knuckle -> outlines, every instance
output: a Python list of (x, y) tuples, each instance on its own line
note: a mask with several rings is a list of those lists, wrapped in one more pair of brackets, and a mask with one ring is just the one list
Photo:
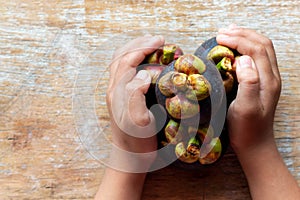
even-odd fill
[(274, 82), (271, 87), (271, 90), (273, 94), (277, 94), (280, 93), (281, 89), (281, 83), (277, 81), (274, 81)]
[(277, 87), (280, 94), (282, 87), (282, 85), (281, 81), (279, 81), (277, 83)]
[(276, 90), (280, 90), (281, 88), (281, 82), (279, 81), (275, 81), (274, 85), (276, 89)]
[(262, 42), (264, 46), (266, 46), (273, 47), (273, 43), (271, 39), (267, 38), (264, 38), (264, 40)]
[(150, 122), (150, 118), (148, 114), (146, 113), (142, 114), (139, 116), (139, 117), (138, 121), (136, 123), (141, 126), (147, 126)]
[(127, 84), (126, 83), (125, 90), (126, 92), (130, 94), (134, 92), (136, 89), (135, 85), (131, 82)]
[(119, 66), (127, 66), (128, 65), (130, 60), (129, 59), (127, 55), (125, 56), (124, 54), (120, 59)]
[(123, 54), (125, 50), (124, 51), (124, 47), (119, 47), (121, 48), (117, 48), (114, 52), (112, 57), (113, 59), (117, 59), (119, 57)]
[(256, 54), (258, 54), (264, 56), (267, 54), (265, 47), (263, 44), (257, 43), (253, 48), (253, 52), (251, 53)]
[(147, 84), (143, 81), (145, 80), (135, 79), (126, 84), (125, 89), (128, 94), (132, 94), (135, 92), (141, 91), (140, 92), (144, 91), (144, 90), (147, 86)]
[(106, 92), (106, 101), (109, 105), (112, 99), (112, 94), (111, 90), (108, 89)]

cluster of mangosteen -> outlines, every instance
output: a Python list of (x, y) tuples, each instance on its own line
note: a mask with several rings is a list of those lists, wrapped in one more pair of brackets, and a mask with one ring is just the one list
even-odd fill
[[(213, 128), (210, 124), (212, 113), (211, 93), (214, 86), (205, 75), (206, 71), (212, 66), (216, 68), (220, 75), (224, 87), (225, 95), (227, 98), (226, 110), (235, 97), (237, 89), (237, 83), (235, 71), (235, 67), (239, 54), (235, 51), (225, 46), (219, 45), (215, 37), (206, 41), (196, 50), (194, 54), (184, 54), (182, 49), (176, 44), (166, 44), (146, 57), (137, 70), (147, 70), (151, 76), (152, 80), (151, 85), (146, 95), (146, 101), (148, 108), (155, 104), (159, 104), (167, 114), (167, 119), (162, 130), (158, 134), (158, 146), (161, 148), (168, 145), (172, 147), (172, 152), (177, 156), (178, 160), (187, 163), (198, 163), (202, 165), (212, 164), (218, 160), (224, 152), (228, 144), (228, 140), (225, 123), (221, 134), (215, 134)], [(200, 156), (201, 151), (206, 151), (205, 155)]]

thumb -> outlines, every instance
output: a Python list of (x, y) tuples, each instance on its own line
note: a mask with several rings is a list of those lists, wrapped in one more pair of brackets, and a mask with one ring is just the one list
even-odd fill
[(146, 105), (146, 100), (145, 93), (147, 92), (151, 82), (151, 78), (149, 73), (145, 70), (141, 70), (128, 82), (124, 85), (121, 85), (115, 89), (114, 98), (112, 98), (112, 106), (111, 104), (112, 113), (115, 123), (121, 131), (131, 136), (139, 138), (147, 138), (152, 136), (157, 133), (155, 133), (155, 119), (152, 113), (148, 109)]
[(252, 58), (249, 56), (244, 55), (239, 58), (238, 57), (236, 71), (237, 77), (239, 84), (237, 99), (241, 99), (245, 101), (245, 102), (250, 101), (259, 96), (259, 77), (257, 69), (255, 64)]
[(127, 85), (126, 89), (128, 90), (126, 94), (129, 94), (128, 99), (128, 108), (129, 116), (134, 124), (138, 126), (142, 126), (143, 127), (149, 125), (153, 119), (151, 114), (146, 105), (146, 100), (145, 95), (147, 92), (149, 88), (151, 81), (151, 77), (149, 73), (145, 70), (140, 70), (136, 75)]
[(251, 57), (247, 56), (241, 56), (237, 61), (236, 73), (239, 84), (236, 98), (233, 102), (229, 109), (228, 117), (229, 119), (235, 115), (239, 115), (239, 117), (250, 118), (257, 113), (258, 109), (260, 109), (260, 100), (259, 93), (260, 95), (259, 77), (257, 69), (255, 64)]
[(143, 95), (146, 94), (149, 88), (151, 81), (151, 77), (149, 73), (145, 70), (141, 70), (137, 72), (137, 73), (133, 78), (127, 85), (131, 88), (133, 89), (133, 93), (135, 92), (143, 94)]

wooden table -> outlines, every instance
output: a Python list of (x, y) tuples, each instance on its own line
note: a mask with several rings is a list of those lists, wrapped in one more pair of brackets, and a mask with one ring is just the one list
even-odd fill
[[(297, 0), (262, 1), (252, 1), (238, 0), (233, 3), (225, 1), (155, 1), (127, 0), (117, 1), (67, 0), (46, 1), (38, 0), (0, 0), (0, 14), (0, 167), (0, 199), (92, 199), (99, 186), (105, 166), (99, 162), (85, 148), (80, 137), (81, 132), (90, 128), (94, 124), (85, 123), (86, 129), (82, 126), (78, 112), (92, 109), (85, 104), (93, 97), (90, 89), (97, 89), (95, 114), (101, 119), (100, 126), (108, 126), (108, 115), (103, 101), (104, 95), (103, 90), (108, 82), (107, 63), (115, 46), (121, 45), (128, 37), (128, 31), (136, 30), (129, 36), (138, 36), (150, 29), (155, 34), (164, 28), (163, 33), (178, 35), (195, 46), (215, 35), (218, 29), (233, 23), (258, 30), (272, 39), (276, 49), (283, 82), (283, 88), (275, 119), (276, 137), (280, 151), (291, 172), (300, 184), (300, 110), (299, 106), (300, 98), (299, 76), (300, 67), (298, 58), (300, 54), (300, 12)], [(229, 150), (220, 163), (203, 171), (188, 171), (172, 166), (150, 173), (146, 182), (143, 199), (250, 199), (247, 183), (235, 155)], [(117, 41), (110, 48), (112, 38)], [(82, 102), (76, 102), (76, 97), (81, 97)], [(78, 110), (78, 106), (82, 104), (83, 108)]]

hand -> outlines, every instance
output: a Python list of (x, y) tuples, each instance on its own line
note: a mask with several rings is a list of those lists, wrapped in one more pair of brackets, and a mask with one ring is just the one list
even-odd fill
[(236, 99), (231, 104), (228, 111), (229, 134), (232, 146), (236, 153), (241, 164), (248, 181), (252, 198), (256, 200), (279, 200), (284, 199), (289, 200), (300, 199), (300, 190), (296, 181), (287, 168), (280, 154), (277, 149), (273, 133), (273, 125), (274, 115), (280, 94), (281, 88), (281, 80), (277, 64), (274, 48), (271, 40), (260, 34), (255, 31), (235, 26), (232, 26), (226, 29), (221, 29), (217, 37), (217, 42), (222, 45), (235, 49), (243, 55), (237, 62), (236, 72), (239, 85)]
[[(147, 169), (150, 167), (151, 163), (155, 160), (157, 147), (156, 132), (156, 127), (153, 114), (147, 109), (144, 95), (147, 91), (151, 81), (151, 78), (147, 71), (141, 70), (136, 75), (136, 68), (144, 59), (146, 55), (151, 53), (164, 44), (164, 39), (159, 36), (154, 37), (150, 36), (146, 36), (135, 39), (129, 42), (124, 46), (115, 52), (112, 63), (110, 66), (110, 80), (107, 92), (107, 103), (111, 121), (112, 139), (114, 146), (112, 151), (109, 165), (106, 169), (99, 189), (94, 199), (108, 200), (112, 199), (116, 200), (127, 199), (137, 200), (141, 198), (142, 191)], [(146, 153), (149, 152), (154, 152), (146, 156), (136, 156), (136, 153)]]
[(235, 151), (238, 153), (242, 151), (248, 151), (261, 145), (266, 145), (274, 142), (273, 129), (273, 121), (275, 111), (280, 94), (281, 86), (281, 81), (274, 49), (273, 46), (272, 41), (264, 36), (252, 30), (232, 26), (228, 29), (221, 29), (217, 38), (218, 43), (229, 47), (235, 49), (244, 56), (238, 59), (236, 72), (239, 86), (236, 98), (229, 107), (228, 114), (229, 129), (231, 144)]

